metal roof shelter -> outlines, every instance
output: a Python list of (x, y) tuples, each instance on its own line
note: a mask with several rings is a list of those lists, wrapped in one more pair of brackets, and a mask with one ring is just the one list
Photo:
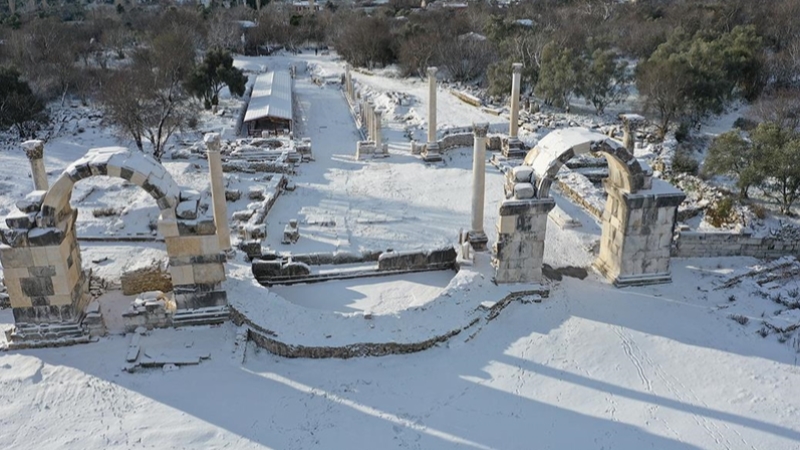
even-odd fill
[(287, 129), (291, 131), (293, 126), (292, 83), (291, 77), (288, 71), (275, 71), (257, 76), (253, 88), (249, 104), (244, 119), (249, 134), (257, 134), (263, 131), (278, 131)]

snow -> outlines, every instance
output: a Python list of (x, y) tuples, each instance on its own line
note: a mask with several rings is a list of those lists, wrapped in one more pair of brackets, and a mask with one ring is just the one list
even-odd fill
[[(160, 448), (325, 449), (355, 448), (482, 449), (796, 449), (800, 440), (800, 382), (798, 333), (761, 332), (767, 325), (784, 328), (800, 321), (800, 309), (793, 307), (800, 267), (791, 259), (770, 264), (748, 258), (672, 259), (673, 284), (615, 289), (593, 272), (584, 281), (567, 277), (550, 285), (552, 295), (540, 303), (511, 303), (492, 322), (483, 321), (438, 346), (417, 354), (343, 360), (285, 360), (243, 342), (243, 331), (231, 324), (154, 331), (140, 337), (140, 353), (165, 364), (164, 368), (123, 372), (132, 337), (113, 333), (92, 345), (0, 353), (0, 449)], [(383, 72), (353, 76), (383, 110), (391, 158), (366, 162), (352, 160), (358, 136), (338, 86), (313, 84), (301, 70), (295, 87), (301, 116), (298, 135), (312, 137), (315, 161), (299, 165), (295, 191), (282, 193), (268, 217), (269, 246), (293, 252), (432, 249), (455, 241), (459, 229), (470, 224), (472, 149), (449, 150), (442, 165), (426, 165), (407, 154), (410, 138), (424, 139), (427, 83), (394, 78)], [(499, 300), (510, 288), (492, 284), (487, 253), (479, 253), (475, 264), (459, 272), (437, 272), (264, 289), (255, 282), (240, 255), (228, 264), (227, 292), (232, 304), (273, 327), (279, 338), (298, 344), (341, 345), (363, 341), (409, 342), (480, 317), (480, 305)], [(77, 183), (71, 203), (79, 208), (78, 237), (152, 235), (148, 225), (159, 214), (155, 203), (142, 189), (108, 177), (93, 177)], [(554, 267), (590, 267), (601, 231), (598, 221), (554, 191), (557, 206), (583, 226), (566, 230), (548, 223), (544, 262)], [(164, 256), (164, 243), (81, 242), (84, 265), (103, 278), (116, 279), (124, 268)], [(81, 134), (66, 127), (45, 144), (45, 161), (51, 184), (66, 166), (92, 148), (119, 144), (109, 129), (90, 124)], [(0, 215), (5, 217), (32, 188), (27, 160), (21, 150), (0, 150)], [(343, 72), (342, 62), (327, 56), (302, 55), (235, 59), (238, 68), (279, 70), (306, 61), (315, 77), (334, 80)], [(447, 128), (466, 127), (474, 121), (506, 126), (505, 118), (487, 114), (439, 91), (439, 121)], [(207, 195), (208, 173), (205, 161), (191, 152), (192, 159), (164, 163), (179, 186)], [(485, 229), (493, 243), (498, 204), (502, 199), (502, 173), (487, 165)], [(230, 140), (234, 118), (204, 114), (200, 129), (219, 131)], [(113, 290), (102, 298), (101, 309), (111, 317), (132, 299)], [(277, 242), (289, 219), (300, 219), (299, 243), (284, 247)], [(242, 190), (265, 182), (247, 174), (227, 174), (232, 186)], [(200, 132), (186, 132), (170, 143), (178, 150), (200, 141)], [(92, 208), (121, 209), (120, 217), (92, 217)], [(758, 269), (769, 270), (724, 288), (731, 279)], [(0, 328), (14, 323), (10, 310), (0, 310)], [(224, 96), (219, 102), (234, 112), (241, 102)], [(747, 316), (746, 325), (730, 319), (732, 315)], [(191, 360), (200, 364), (180, 367), (174, 363)]]

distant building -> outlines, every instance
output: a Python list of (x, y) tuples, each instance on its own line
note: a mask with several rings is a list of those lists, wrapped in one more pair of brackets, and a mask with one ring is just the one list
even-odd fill
[(293, 9), (298, 13), (307, 13), (319, 11), (322, 9), (322, 6), (317, 4), (315, 0), (308, 0), (306, 1), (296, 1), (292, 2)]
[(249, 104), (242, 124), (249, 136), (260, 136), (265, 130), (271, 134), (279, 134), (291, 132), (293, 127), (292, 80), (288, 71), (276, 71), (258, 75), (254, 84)]

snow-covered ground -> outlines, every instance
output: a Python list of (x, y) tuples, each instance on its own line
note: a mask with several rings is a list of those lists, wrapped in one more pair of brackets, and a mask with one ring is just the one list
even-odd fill
[[(511, 303), (496, 319), (433, 349), (411, 355), (341, 360), (294, 360), (278, 358), (249, 344), (243, 352), (234, 325), (155, 331), (142, 338), (143, 351), (152, 356), (210, 355), (210, 359), (176, 370), (149, 369), (130, 373), (122, 371), (130, 337), (112, 334), (91, 345), (0, 353), (0, 449), (175, 448), (343, 449), (359, 448), (472, 449), (800, 449), (800, 381), (798, 331), (771, 331), (797, 323), (795, 265), (782, 266), (790, 278), (756, 276), (730, 280), (764, 263), (746, 258), (719, 259), (673, 259), (673, 284), (616, 290), (593, 272), (583, 281), (567, 277), (551, 286), (551, 297), (538, 304)], [(354, 78), (398, 112), (385, 123), (392, 157), (383, 160), (353, 161), (357, 132), (336, 84), (314, 85), (302, 69), (295, 84), (301, 117), (300, 134), (312, 137), (315, 161), (299, 166), (296, 191), (283, 193), (268, 216), (268, 243), (273, 249), (297, 252), (429, 248), (455, 241), (458, 230), (469, 226), (471, 195), (471, 149), (449, 150), (443, 164), (429, 166), (408, 154), (408, 131), (421, 140), (427, 101), (423, 82), (354, 73)], [(368, 311), (390, 316), (405, 306), (417, 306), (441, 295), (454, 274), (443, 272), (263, 289), (251, 286), (246, 265), (231, 262), (229, 284), (242, 280), (230, 295), (253, 295), (249, 302), (268, 301), (276, 294), (307, 308), (311, 317)], [(78, 236), (151, 236), (149, 224), (157, 215), (156, 205), (140, 188), (98, 177), (79, 182), (72, 199), (80, 209)], [(583, 225), (566, 231), (549, 221), (544, 261), (553, 266), (590, 267), (600, 228), (596, 220), (564, 198), (556, 197), (557, 205)], [(85, 267), (108, 279), (143, 261), (163, 257), (163, 243), (81, 243)], [(88, 127), (83, 133), (61, 133), (45, 145), (51, 184), (63, 168), (91, 147), (118, 144), (109, 129)], [(0, 217), (30, 189), (27, 160), (19, 149), (1, 149)], [(303, 55), (237, 59), (236, 65), (255, 71), (309, 62), (313, 75), (335, 81), (344, 66), (328, 56)], [(485, 119), (500, 126), (505, 118), (484, 114), (440, 90), (439, 126), (463, 127)], [(165, 165), (179, 184), (203, 191), (208, 185), (207, 168), (203, 159), (165, 160)], [(487, 164), (485, 228), (492, 242), (502, 181), (497, 169)], [(230, 138), (236, 100), (224, 99), (228, 112), (222, 116), (206, 115), (201, 129), (223, 131)], [(295, 246), (278, 243), (286, 221), (300, 218), (301, 239)], [(107, 297), (103, 310), (110, 315), (129, 299), (116, 292)], [(95, 218), (92, 209), (119, 209), (118, 216)], [(200, 133), (191, 131), (174, 142), (196, 142)], [(237, 174), (237, 188), (259, 182)], [(13, 323), (9, 310), (0, 310), (0, 324)], [(330, 218), (336, 226), (320, 226)]]

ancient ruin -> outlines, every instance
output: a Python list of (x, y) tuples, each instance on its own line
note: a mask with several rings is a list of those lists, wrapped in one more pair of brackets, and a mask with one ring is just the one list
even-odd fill
[(609, 176), (603, 183), (608, 196), (603, 214), (600, 253), (594, 266), (616, 286), (651, 284), (671, 281), (669, 262), (678, 206), (686, 196), (682, 192), (665, 181), (653, 178), (650, 169), (638, 160), (621, 144), (600, 133), (581, 128), (568, 128), (551, 132), (526, 155), (523, 165), (506, 173), (506, 200), (501, 203), (498, 224), (499, 239), (495, 246), (495, 262), (498, 282), (541, 281), (541, 266), (547, 214), (555, 205), (549, 194), (551, 184), (562, 165), (576, 155), (594, 153), (603, 155), (609, 162)]
[[(227, 305), (227, 296), (221, 285), (225, 278), (223, 244), (230, 235), (220, 236), (213, 219), (198, 214), (199, 200), (196, 192), (180, 188), (161, 164), (140, 152), (120, 147), (93, 148), (83, 157), (67, 167), (50, 189), (34, 191), (17, 204), (19, 211), (6, 217), (0, 247), (0, 256), (16, 325), (16, 338), (24, 340), (28, 336), (59, 338), (58, 333), (39, 333), (41, 327), (58, 326), (74, 334), (85, 314), (84, 310), (89, 302), (87, 274), (82, 270), (82, 260), (75, 230), (77, 211), (70, 204), (73, 186), (85, 178), (103, 176), (122, 178), (148, 192), (156, 201), (161, 211), (158, 229), (166, 244), (173, 287), (174, 300), (178, 310), (194, 310)], [(26, 142), (24, 148), (33, 150), (32, 166), (35, 174), (44, 167), (40, 162), (43, 146), (39, 143)], [(211, 160), (219, 137), (211, 135), (207, 138)], [(211, 163), (213, 181), (215, 167), (221, 177), (220, 165)], [(39, 177), (35, 177), (37, 188), (45, 186)], [(211, 181), (216, 190), (223, 189), (221, 183)], [(219, 209), (215, 200), (215, 216)], [(221, 195), (224, 203), (224, 190)]]

